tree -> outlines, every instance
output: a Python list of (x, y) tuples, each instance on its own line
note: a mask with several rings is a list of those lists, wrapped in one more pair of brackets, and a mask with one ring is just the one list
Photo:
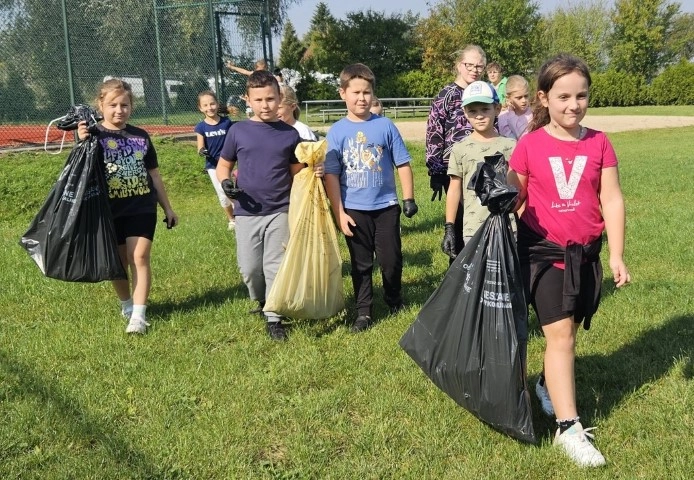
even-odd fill
[(543, 34), (542, 56), (549, 57), (564, 52), (569, 52), (580, 57), (588, 64), (592, 71), (599, 72), (605, 71), (609, 60), (607, 46), (611, 30), (610, 12), (603, 3), (593, 2), (572, 4), (565, 8), (558, 8), (546, 17), (542, 28)]
[(617, 0), (612, 18), (614, 28), (611, 40), (611, 66), (620, 71), (641, 75), (648, 80), (652, 79), (658, 71), (672, 61), (671, 53), (666, 46), (672, 31), (674, 18), (679, 12), (679, 4), (671, 4), (663, 0)]
[(540, 17), (537, 4), (528, 0), (441, 0), (438, 4), (431, 6), (429, 18), (423, 20), (417, 28), (417, 38), (423, 53), (423, 68), (439, 75), (450, 75), (454, 61), (454, 52), (471, 43), (480, 45), (486, 52), (488, 61), (495, 61), (501, 64), (507, 72), (526, 74), (534, 67), (540, 49), (539, 40), (539, 27)]
[(287, 21), (284, 28), (284, 33), (280, 48), (278, 67), (296, 70), (301, 70), (301, 62), (305, 49), (298, 37), (291, 21)]
[(478, 0), (470, 18), (468, 29), (470, 33), (471, 42), (480, 45), (485, 51), (488, 61), (496, 61), (502, 65), (506, 73), (528, 75), (534, 70), (540, 47), (540, 32), (538, 28), (540, 19), (537, 3), (527, 0)]
[(324, 60), (324, 67), (326, 72), (337, 74), (348, 64), (359, 62), (368, 65), (374, 73), (378, 82), (418, 67), (420, 62), (421, 53), (414, 42), (413, 30), (418, 20), (417, 16), (410, 13), (405, 15), (393, 14), (389, 16), (372, 10), (361, 12), (349, 12), (345, 21), (337, 21), (335, 25), (321, 40), (321, 48), (328, 53)]
[(674, 63), (684, 61), (688, 61), (694, 57), (694, 13), (683, 13), (676, 15), (673, 19), (673, 26), (671, 34), (667, 40), (667, 49), (671, 58)]
[(304, 44), (307, 48), (302, 59), (302, 63), (305, 69), (311, 71), (321, 71), (321, 66), (325, 65), (326, 57), (330, 54), (324, 49), (325, 39), (337, 25), (337, 21), (330, 12), (328, 6), (321, 1), (316, 7), (310, 23), (309, 29), (304, 37)]

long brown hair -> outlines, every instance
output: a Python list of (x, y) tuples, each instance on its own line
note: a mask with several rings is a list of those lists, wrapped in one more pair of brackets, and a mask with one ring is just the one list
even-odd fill
[(550, 123), (548, 108), (543, 106), (538, 96), (539, 91), (547, 94), (558, 79), (568, 74), (575, 72), (586, 78), (589, 88), (591, 84), (591, 79), (588, 66), (584, 61), (577, 57), (569, 54), (559, 54), (546, 62), (539, 70), (537, 82), (537, 91), (533, 103), (533, 117), (528, 127), (528, 132), (532, 132)]

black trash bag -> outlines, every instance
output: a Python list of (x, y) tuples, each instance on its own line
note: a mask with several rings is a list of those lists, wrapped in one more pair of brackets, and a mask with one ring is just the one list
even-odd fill
[[(119, 256), (115, 230), (109, 204), (107, 184), (97, 156), (98, 141), (96, 135), (92, 135), (87, 139), (78, 143), (71, 152), (57, 181), (50, 191), (44, 204), (19, 242), (35, 262), (45, 276), (65, 281), (84, 282), (97, 282), (107, 280), (127, 279), (126, 273)], [(68, 130), (76, 130), (78, 121), (87, 120), (89, 130), (94, 133), (98, 115), (90, 107), (81, 105), (71, 108), (58, 127)]]
[[(527, 310), (516, 244), (508, 213), (491, 214), (450, 266), (441, 284), (432, 294), (400, 341), (400, 345), (434, 383), (459, 404), (481, 420), (497, 430), (525, 442), (536, 443), (530, 400), (524, 368), (527, 339)], [(493, 182), (491, 162), (479, 167), (484, 175), (478, 177), (482, 190), (477, 193), (487, 195), (485, 202), (497, 205), (505, 205), (511, 202), (509, 192), (517, 194), (514, 188), (501, 188)]]
[(485, 161), (478, 163), (476, 172), (471, 177), (467, 187), (470, 190), (474, 190), (483, 206), (487, 206), (491, 213), (510, 213), (514, 208), (518, 194), (517, 188), (507, 185), (506, 173), (508, 169), (508, 165), (502, 153), (497, 153), (490, 156), (485, 156)]

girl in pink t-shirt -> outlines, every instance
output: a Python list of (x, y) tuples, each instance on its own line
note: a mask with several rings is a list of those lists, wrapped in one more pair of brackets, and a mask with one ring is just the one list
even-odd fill
[(576, 334), (582, 320), (586, 329), (598, 305), (602, 275), (599, 256), (603, 229), (607, 232), (610, 269), (617, 288), (631, 281), (623, 257), (625, 226), (625, 208), (619, 181), (616, 154), (604, 133), (585, 128), (580, 123), (586, 114), (591, 80), (588, 68), (583, 61), (570, 55), (560, 55), (543, 64), (538, 76), (536, 100), (528, 133), (520, 139), (510, 159), (509, 181), (519, 188), (522, 211), (518, 228), (518, 248), (526, 278), (526, 289), (546, 339), (544, 370), (535, 388), (545, 414), (556, 415), (558, 427), (554, 440), (579, 466), (603, 466), (606, 460), (592, 442), (593, 435), (580, 424), (577, 410), (574, 367)]

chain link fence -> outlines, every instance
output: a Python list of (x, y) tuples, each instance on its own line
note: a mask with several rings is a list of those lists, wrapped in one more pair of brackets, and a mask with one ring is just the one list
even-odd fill
[[(225, 69), (226, 60), (252, 71), (255, 60), (264, 59), (272, 65), (272, 38), (267, 0), (123, 0), (115, 1), (93, 0), (16, 0), (0, 3), (0, 149), (43, 145), (48, 121), (64, 115), (72, 104), (92, 103), (101, 82), (113, 76), (131, 82), (135, 99), (131, 122), (155, 134), (189, 133), (202, 117), (197, 108), (197, 93), (207, 89), (216, 91), (222, 106), (230, 99), (243, 113), (245, 107), (239, 97), (245, 89), (246, 76)], [(48, 135), (49, 142), (61, 141), (62, 133), (52, 128)]]

